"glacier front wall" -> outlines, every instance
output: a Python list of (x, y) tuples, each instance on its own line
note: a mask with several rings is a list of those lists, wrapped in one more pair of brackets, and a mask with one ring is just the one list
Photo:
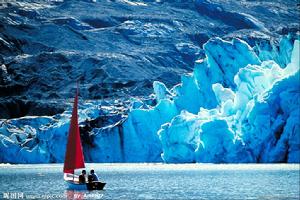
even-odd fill
[[(278, 48), (271, 48), (260, 44), (252, 48), (244, 41), (235, 39), (230, 42), (217, 38), (210, 39), (204, 46), (206, 59), (196, 61), (193, 73), (182, 76), (182, 82), (171, 89), (167, 88), (163, 83), (157, 81), (153, 83), (154, 93), (157, 104), (152, 106), (140, 100), (134, 100), (127, 119), (98, 128), (94, 128), (88, 133), (93, 136), (90, 143), (83, 142), (85, 159), (90, 162), (161, 162), (174, 163), (193, 162), (226, 163), (281, 162), (300, 163), (300, 157), (300, 112), (299, 45), (299, 36), (290, 35), (282, 38)], [(70, 109), (61, 114), (50, 117), (28, 117), (0, 121), (0, 162), (17, 163), (38, 163), (63, 162), (70, 115)], [(86, 119), (96, 119), (100, 113), (98, 105), (89, 103), (81, 106), (79, 111), (80, 123), (84, 123)]]

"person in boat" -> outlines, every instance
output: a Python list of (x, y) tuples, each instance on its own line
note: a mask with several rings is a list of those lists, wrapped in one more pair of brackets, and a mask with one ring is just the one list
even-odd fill
[(86, 170), (82, 170), (82, 172), (79, 176), (79, 183), (86, 183)]
[(90, 173), (88, 177), (88, 182), (100, 181), (99, 180), (99, 179), (97, 175), (92, 168), (90, 171)]

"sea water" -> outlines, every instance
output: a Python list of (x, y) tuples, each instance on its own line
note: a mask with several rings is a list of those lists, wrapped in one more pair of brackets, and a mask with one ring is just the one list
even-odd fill
[(68, 190), (63, 178), (62, 168), (62, 164), (14, 165), (8, 165), (2, 164), (0, 167), (0, 199), (175, 199), (283, 199), (300, 199), (300, 189), (299, 164), (86, 164), (87, 169), (94, 169), (99, 176), (100, 180), (107, 183), (103, 191), (76, 191)]

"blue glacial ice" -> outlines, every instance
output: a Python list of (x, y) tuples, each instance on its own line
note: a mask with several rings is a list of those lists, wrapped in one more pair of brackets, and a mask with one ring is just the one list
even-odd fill
[[(300, 162), (300, 112), (299, 47), (300, 43), (298, 37), (285, 36), (281, 39), (280, 46), (276, 47), (271, 44), (257, 44), (252, 48), (245, 41), (238, 39), (228, 41), (218, 38), (213, 38), (203, 45), (206, 57), (196, 61), (194, 69), (191, 74), (182, 75), (181, 82), (172, 88), (167, 88), (164, 83), (157, 81), (153, 83), (154, 94), (147, 99), (132, 98), (130, 108), (127, 113), (120, 116), (115, 113), (116, 106), (109, 106), (86, 102), (79, 106), (80, 126), (87, 124), (87, 119), (95, 120), (104, 113), (110, 123), (105, 123), (100, 120), (100, 125), (88, 131), (88, 137), (84, 131), (81, 137), (83, 141), (85, 159), (89, 162), (162, 162), (173, 163), (194, 162), (215, 163)], [(38, 163), (63, 162), (71, 108), (63, 113), (50, 117), (27, 117), (0, 121), (0, 162), (23, 163)]]
[[(250, 48), (246, 49), (246, 55), (251, 55), (252, 60), (257, 62), (242, 66), (238, 69), (233, 67), (229, 69), (238, 71), (231, 79), (226, 73), (228, 69), (221, 72), (224, 75), (219, 75), (221, 71), (217, 70), (209, 79), (212, 83), (211, 88), (215, 95), (211, 95), (206, 98), (214, 98), (218, 105), (212, 109), (201, 107), (198, 113), (193, 115), (190, 113), (183, 111), (169, 123), (164, 125), (158, 133), (163, 146), (163, 152), (162, 157), (165, 162), (211, 162), (215, 163), (246, 162), (299, 162), (300, 151), (299, 130), (299, 102), (300, 104), (299, 93), (300, 88), (299, 81), (299, 40), (295, 40), (291, 61), (285, 68), (281, 68), (275, 61), (266, 61), (260, 62), (254, 55)], [(196, 65), (195, 72), (198, 67), (209, 69), (219, 69), (217, 62), (210, 62), (208, 55), (207, 60)], [(221, 80), (220, 83), (214, 83), (213, 76), (228, 77), (227, 82)], [(240, 59), (241, 55), (237, 57), (233, 55), (230, 60)], [(228, 84), (229, 80), (233, 80), (232, 84)], [(228, 74), (232, 74), (231, 70)]]

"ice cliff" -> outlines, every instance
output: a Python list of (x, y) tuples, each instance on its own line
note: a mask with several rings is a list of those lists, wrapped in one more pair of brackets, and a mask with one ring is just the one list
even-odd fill
[[(273, 61), (266, 61), (260, 62), (257, 57), (256, 64), (241, 65), (236, 74), (231, 80), (235, 83), (228, 87), (223, 86), (227, 84), (216, 83), (212, 82), (211, 87), (215, 95), (207, 98), (214, 98), (219, 103), (214, 109), (208, 109), (204, 107), (199, 108), (198, 113), (192, 114), (184, 110), (169, 123), (164, 124), (158, 133), (163, 146), (163, 152), (162, 156), (165, 162), (211, 162), (215, 163), (248, 162), (299, 162), (300, 151), (299, 130), (299, 105), (300, 101), (299, 96), (299, 40), (295, 40), (291, 61), (285, 68), (281, 68), (278, 64)], [(198, 68), (213, 70), (212, 66), (220, 66), (208, 59), (197, 65), (195, 71)], [(241, 56), (232, 56), (229, 60), (235, 60), (241, 58)], [(252, 52), (249, 48), (245, 52)], [(232, 67), (229, 73), (236, 68)], [(225, 73), (229, 70), (224, 70)]]
[[(154, 93), (148, 98), (131, 98), (131, 106), (124, 112), (118, 112), (121, 102), (116, 101), (113, 105), (100, 101), (96, 103), (85, 102), (80, 105), (79, 115), (85, 160), (89, 162), (159, 162), (163, 161), (169, 163), (193, 162), (228, 163), (255, 162), (300, 162), (300, 137), (299, 120), (300, 110), (299, 50), (300, 46), (299, 35), (292, 34), (282, 38), (278, 46), (257, 44), (252, 48), (244, 40), (236, 39), (229, 41), (214, 37), (204, 44), (203, 48), (206, 56), (202, 59), (196, 61), (193, 72), (181, 77), (181, 83), (171, 88), (167, 88), (164, 83), (157, 81), (153, 82)], [(0, 162), (21, 163), (36, 163), (63, 162), (71, 108), (64, 112), (50, 117), (26, 117), (0, 121)]]

